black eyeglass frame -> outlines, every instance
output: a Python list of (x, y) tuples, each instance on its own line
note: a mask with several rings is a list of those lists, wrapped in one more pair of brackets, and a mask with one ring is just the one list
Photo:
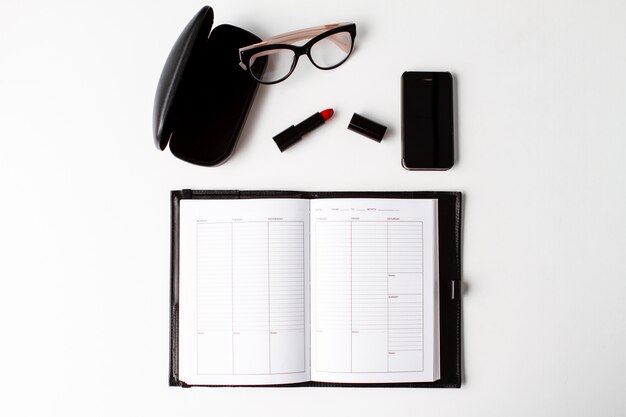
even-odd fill
[[(239, 65), (245, 70), (248, 70), (254, 79), (263, 84), (269, 85), (281, 82), (288, 78), (293, 72), (298, 62), (300, 56), (306, 55), (314, 66), (322, 70), (330, 70), (336, 68), (344, 63), (350, 56), (354, 48), (354, 43), (356, 35), (356, 23), (340, 23), (335, 27), (327, 30), (315, 36), (304, 45), (298, 46), (285, 43), (272, 43), (272, 38), (277, 40), (284, 36), (290, 34), (279, 35), (262, 42), (239, 49), (240, 61)], [(258, 79), (252, 72), (250, 65), (250, 59), (256, 54), (263, 51), (276, 50), (278, 49), (287, 49), (294, 52), (294, 57), (293, 62), (289, 71), (284, 77), (274, 81), (263, 81)], [(338, 63), (330, 67), (322, 67), (315, 63), (310, 53), (312, 46), (319, 41), (337, 33), (346, 32), (350, 34), (351, 38), (350, 49), (344, 59)], [(311, 28), (292, 33), (311, 31), (318, 28)], [(334, 25), (325, 25), (328, 26), (336, 26)], [(318, 29), (325, 28), (323, 26)]]

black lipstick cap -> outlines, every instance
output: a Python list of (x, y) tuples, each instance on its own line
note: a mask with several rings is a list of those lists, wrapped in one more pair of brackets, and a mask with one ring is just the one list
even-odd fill
[(356, 113), (355, 112), (349, 124), (348, 129), (365, 136), (377, 142), (381, 142), (382, 139), (386, 131), (387, 127), (362, 116)]

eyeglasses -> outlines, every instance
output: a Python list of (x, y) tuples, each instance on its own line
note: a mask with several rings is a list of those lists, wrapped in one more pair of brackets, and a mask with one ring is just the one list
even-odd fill
[[(356, 25), (352, 23), (340, 23), (315, 27), (291, 32), (275, 36), (265, 41), (248, 46), (239, 49), (240, 65), (244, 70), (248, 70), (257, 81), (264, 84), (274, 84), (282, 81), (289, 77), (295, 68), (299, 57), (306, 54), (312, 63), (319, 69), (326, 70), (335, 68), (342, 64), (350, 55), (352, 51), (356, 34)], [(302, 46), (292, 45), (294, 43), (306, 40), (311, 39)]]

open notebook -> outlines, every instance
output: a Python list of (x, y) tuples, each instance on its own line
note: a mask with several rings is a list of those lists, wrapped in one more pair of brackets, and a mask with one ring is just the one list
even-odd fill
[[(294, 198), (227, 198), (221, 197), (173, 198), (173, 323), (172, 385), (388, 384), (418, 386), (459, 386), (460, 369), (443, 384), (437, 385), (441, 377), (440, 338), (440, 300), (449, 301), (440, 295), (439, 264), (439, 198), (314, 198), (302, 198), (304, 193)], [(446, 361), (461, 361), (458, 351)], [(460, 335), (458, 326), (456, 330), (456, 344)], [(456, 320), (460, 322), (460, 308)]]

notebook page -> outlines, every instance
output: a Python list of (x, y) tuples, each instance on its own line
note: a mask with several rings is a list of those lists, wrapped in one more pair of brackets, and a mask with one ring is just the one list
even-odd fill
[(277, 384), (309, 381), (309, 313), (308, 219), (309, 201), (299, 199), (252, 199), (248, 200), (180, 200), (180, 247), (179, 368), (180, 379), (188, 384), (209, 385)]
[(373, 382), (409, 382), (432, 381), (439, 378), (437, 278), (436, 247), (436, 200), (380, 199), (320, 199), (311, 201), (311, 340), (311, 375), (313, 381), (362, 383)]

